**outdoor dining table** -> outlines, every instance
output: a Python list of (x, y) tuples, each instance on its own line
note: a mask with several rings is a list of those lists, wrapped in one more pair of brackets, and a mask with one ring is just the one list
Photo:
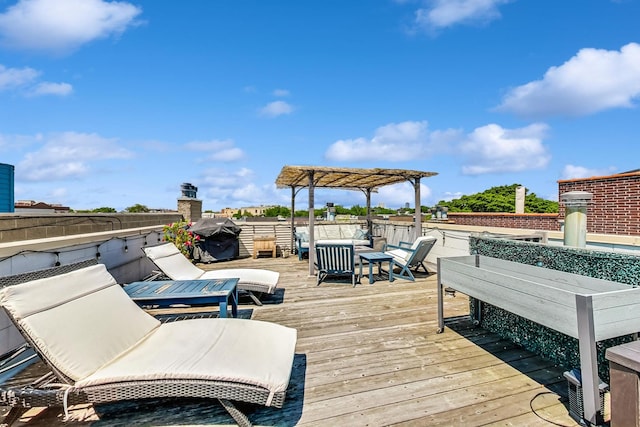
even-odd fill
[(231, 304), (232, 317), (238, 317), (238, 293), (237, 289), (238, 277), (229, 279), (189, 280), (178, 280), (148, 281), (133, 282), (123, 287), (126, 293), (140, 306), (152, 306), (160, 308), (174, 306), (179, 304), (190, 305), (207, 305), (218, 304), (221, 319), (227, 317), (228, 305)]

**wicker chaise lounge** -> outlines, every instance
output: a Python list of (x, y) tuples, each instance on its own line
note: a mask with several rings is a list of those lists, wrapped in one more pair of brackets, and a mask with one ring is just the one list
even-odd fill
[(102, 263), (53, 277), (40, 279), (0, 289), (0, 303), (14, 323), (55, 375), (57, 386), (46, 385), (40, 389), (21, 388), (0, 390), (1, 405), (30, 407), (35, 406), (63, 406), (66, 414), (68, 405), (82, 402), (99, 403), (114, 401), (163, 397), (190, 397), (218, 399), (239, 425), (250, 425), (248, 418), (233, 405), (232, 401), (248, 402), (266, 406), (282, 407), (291, 374), (297, 335), (297, 330), (273, 323), (240, 319), (194, 319), (162, 324), (137, 306), (117, 283)]
[(146, 255), (158, 268), (165, 275), (173, 280), (217, 279), (238, 278), (239, 280), (237, 287), (239, 291), (247, 293), (256, 305), (262, 305), (259, 298), (256, 294), (274, 294), (277, 288), (280, 273), (264, 269), (221, 269), (205, 271), (192, 264), (178, 249), (172, 242), (143, 248)]

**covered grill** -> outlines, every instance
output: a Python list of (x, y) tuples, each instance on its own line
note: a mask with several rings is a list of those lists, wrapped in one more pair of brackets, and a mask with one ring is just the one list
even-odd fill
[(189, 230), (201, 237), (194, 247), (193, 258), (196, 261), (205, 263), (225, 260), (236, 259), (239, 255), (239, 241), (238, 237), (242, 229), (229, 219), (213, 218), (203, 218), (191, 227)]

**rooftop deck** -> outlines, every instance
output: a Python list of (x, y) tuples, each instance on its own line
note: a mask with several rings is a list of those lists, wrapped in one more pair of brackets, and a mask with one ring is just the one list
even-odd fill
[[(370, 286), (366, 278), (354, 289), (348, 281), (332, 281), (316, 286), (314, 277), (308, 277), (308, 263), (291, 256), (287, 258), (243, 259), (201, 266), (207, 268), (254, 267), (281, 271), (280, 292), (261, 307), (251, 305), (248, 299), (240, 308), (240, 317), (276, 322), (298, 329), (298, 343), (293, 373), (285, 405), (282, 409), (255, 407), (244, 408), (255, 425), (276, 426), (303, 426), (462, 425), (466, 426), (497, 425), (535, 426), (550, 425), (579, 426), (568, 414), (566, 384), (561, 369), (484, 330), (475, 328), (466, 320), (468, 301), (464, 294), (446, 298), (445, 314), (449, 319), (444, 334), (437, 334), (437, 313), (436, 275), (418, 274), (416, 283), (398, 279), (393, 284), (383, 279)], [(63, 423), (61, 409), (32, 409), (11, 425), (19, 426), (212, 425), (233, 425), (230, 418), (219, 405), (210, 401), (168, 401), (161, 402), (107, 405), (99, 417), (91, 407), (73, 407), (72, 420)], [(34, 364), (24, 375), (37, 376), (42, 368)]]

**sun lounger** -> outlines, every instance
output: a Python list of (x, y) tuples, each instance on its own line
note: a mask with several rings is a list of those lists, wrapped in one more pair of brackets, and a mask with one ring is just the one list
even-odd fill
[(249, 419), (233, 405), (232, 401), (248, 402), (266, 406), (282, 407), (291, 373), (297, 336), (295, 329), (268, 322), (238, 319), (194, 319), (162, 324), (137, 306), (116, 282), (103, 265), (99, 264), (60, 275), (6, 287), (0, 290), (0, 304), (26, 339), (55, 374), (55, 383), (35, 388), (0, 389), (0, 404), (12, 406), (63, 406), (66, 414), (67, 405), (82, 402), (99, 403), (124, 400), (166, 397), (192, 397), (218, 399), (239, 425), (250, 425)]
[(277, 288), (280, 273), (264, 269), (221, 269), (205, 271), (192, 264), (178, 249), (173, 243), (169, 242), (161, 245), (145, 247), (143, 249), (148, 258), (159, 268), (164, 275), (173, 280), (218, 279), (238, 278), (238, 290), (248, 294), (257, 305), (262, 305), (256, 293), (274, 294)]

